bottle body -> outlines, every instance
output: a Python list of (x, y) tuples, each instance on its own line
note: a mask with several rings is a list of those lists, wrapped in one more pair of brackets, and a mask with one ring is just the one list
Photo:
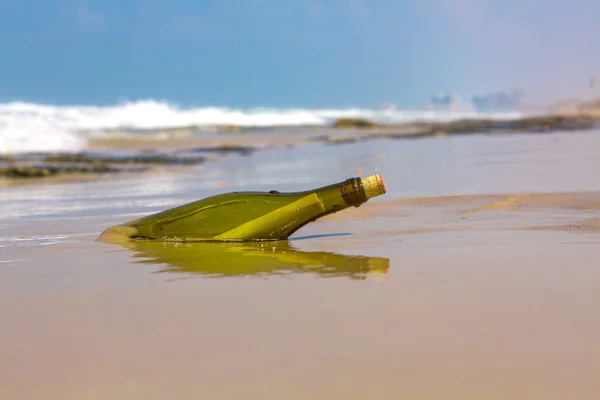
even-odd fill
[(342, 182), (308, 191), (287, 193), (280, 193), (276, 191), (264, 192), (233, 192), (210, 197), (132, 221), (104, 232), (102, 236), (118, 233), (133, 239), (183, 241), (228, 241), (279, 240), (286, 239), (296, 231), (308, 223), (324, 216), (353, 206), (358, 207), (370, 198), (385, 193), (385, 185), (380, 175), (364, 178), (352, 178)]

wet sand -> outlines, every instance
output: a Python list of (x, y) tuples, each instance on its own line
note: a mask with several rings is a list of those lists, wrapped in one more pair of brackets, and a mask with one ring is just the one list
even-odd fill
[[(254, 157), (231, 156), (192, 172), (83, 183), (0, 188), (0, 398), (15, 399), (282, 399), (360, 399), (364, 398), (467, 399), (597, 399), (600, 395), (600, 312), (597, 307), (600, 290), (600, 172), (600, 135), (570, 133), (540, 136), (444, 138), (410, 141), (384, 141), (266, 151)], [(255, 189), (302, 190), (355, 176), (360, 169), (363, 175), (380, 172), (386, 179), (389, 193), (362, 206), (324, 218), (300, 230), (289, 242), (267, 245), (141, 245), (127, 247), (94, 241), (104, 228), (175, 205), (223, 191)]]

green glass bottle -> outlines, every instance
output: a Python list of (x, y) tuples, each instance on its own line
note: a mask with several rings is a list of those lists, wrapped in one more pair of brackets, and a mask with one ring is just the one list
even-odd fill
[(170, 241), (243, 241), (266, 240), (284, 240), (306, 224), (324, 216), (353, 206), (357, 207), (374, 197), (386, 193), (385, 183), (382, 176), (378, 174), (363, 179), (356, 177), (334, 184), (303, 192), (281, 193), (276, 191), (264, 192), (233, 192), (210, 197), (148, 216), (105, 230), (99, 238), (103, 241), (113, 242), (125, 238), (132, 239)]

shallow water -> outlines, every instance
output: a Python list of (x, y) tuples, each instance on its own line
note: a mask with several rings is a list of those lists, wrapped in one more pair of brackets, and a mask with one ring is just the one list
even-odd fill
[[(600, 314), (597, 307), (599, 288), (600, 132), (544, 135), (478, 136), (368, 142), (342, 145), (315, 145), (262, 151), (251, 157), (231, 156), (191, 172), (82, 183), (0, 188), (0, 399), (135, 399), (194, 398), (293, 399), (324, 398), (597, 399), (600, 395)], [(305, 226), (288, 242), (265, 245), (182, 245), (142, 244), (126, 247), (95, 242), (97, 235), (108, 226), (223, 191), (258, 189), (288, 191), (303, 190), (374, 172), (384, 175), (389, 193), (368, 203)]]

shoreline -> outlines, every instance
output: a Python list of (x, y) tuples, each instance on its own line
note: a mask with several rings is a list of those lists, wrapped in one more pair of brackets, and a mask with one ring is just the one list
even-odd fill
[[(50, 152), (45, 154), (9, 154), (0, 156), (0, 187), (8, 187), (26, 184), (77, 182), (128, 176), (144, 173), (188, 171), (233, 153), (248, 156), (265, 149), (276, 148), (287, 148), (312, 144), (337, 145), (383, 139), (395, 140), (433, 138), (447, 136), (525, 134), (545, 134), (559, 132), (576, 132), (589, 131), (600, 127), (600, 113), (552, 114), (499, 120), (485, 119), (468, 119), (437, 122), (415, 122), (400, 124), (381, 124), (362, 119), (350, 118), (339, 119), (329, 126), (295, 126), (260, 128), (247, 128), (230, 126), (211, 127), (217, 131), (210, 132), (210, 128), (191, 127), (145, 130), (146, 135), (90, 137), (87, 150), (75, 153)], [(121, 134), (123, 130), (94, 132), (95, 134)], [(113, 152), (137, 151), (133, 154), (115, 157)], [(104, 152), (110, 155), (93, 155), (99, 152)]]

